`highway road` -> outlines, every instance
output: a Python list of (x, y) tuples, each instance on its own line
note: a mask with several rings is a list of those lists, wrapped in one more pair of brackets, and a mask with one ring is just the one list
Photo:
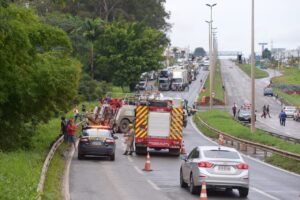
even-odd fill
[[(286, 126), (282, 126), (279, 124), (279, 120), (278, 116), (283, 106), (273, 97), (265, 97), (263, 94), (263, 90), (270, 82), (270, 78), (276, 75), (278, 76), (279, 72), (274, 74), (274, 70), (267, 70), (269, 77), (260, 79), (256, 79), (256, 102), (257, 118), (256, 127), (272, 132), (297, 138), (300, 138), (300, 123), (295, 121), (291, 118), (287, 118)], [(221, 68), (223, 80), (224, 81), (227, 95), (228, 110), (230, 113), (234, 102), (238, 103), (238, 107), (246, 101), (251, 102), (251, 87), (250, 83), (251, 79), (237, 66), (232, 61), (228, 60), (221, 60)], [(263, 105), (269, 105), (271, 118), (261, 118), (262, 110)]]
[[(122, 135), (118, 135), (116, 154), (116, 161), (109, 161), (103, 158), (90, 158), (83, 160), (77, 160), (77, 153), (73, 156), (70, 171), (70, 192), (72, 200), (80, 200), (87, 199), (91, 200), (108, 199), (122, 199), (135, 200), (139, 199), (148, 200), (158, 199), (165, 200), (180, 200), (199, 199), (199, 195), (191, 195), (187, 189), (182, 189), (179, 185), (179, 171), (181, 159), (177, 157), (171, 157), (162, 152), (151, 152), (151, 166), (154, 171), (148, 172), (142, 171), (145, 161), (145, 156), (126, 156), (122, 155), (125, 147)], [(258, 200), (299, 199), (300, 189), (300, 176), (278, 169), (251, 158), (245, 156), (245, 160), (250, 166), (250, 189), (249, 196), (245, 199)], [(190, 119), (188, 125), (184, 130), (184, 140), (187, 151), (189, 151), (196, 146), (201, 145), (216, 145), (196, 129)], [(207, 72), (201, 72), (198, 77), (198, 80), (193, 82), (188, 92), (166, 92), (165, 95), (187, 97), (191, 106), (201, 86), (199, 79), (207, 77)], [(232, 192), (218, 191), (208, 191), (208, 199), (215, 200), (243, 199), (238, 197), (238, 192), (234, 190)]]

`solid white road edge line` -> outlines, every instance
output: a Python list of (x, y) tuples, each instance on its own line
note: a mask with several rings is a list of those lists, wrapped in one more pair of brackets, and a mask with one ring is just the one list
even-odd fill
[(151, 181), (152, 180), (147, 179), (147, 181), (154, 189), (159, 191), (160, 189), (156, 184)]
[[(69, 154), (68, 156), (69, 156), (68, 160), (67, 161), (65, 170), (64, 175), (65, 179), (64, 177), (63, 188), (64, 198), (65, 200), (69, 200), (71, 199), (70, 194), (70, 186), (69, 188), (70, 180), (69, 181), (70, 173), (70, 168), (72, 160), (76, 150), (73, 147), (72, 150)], [(79, 139), (78, 141), (77, 139), (76, 144), (76, 148), (78, 148)]]
[(131, 157), (127, 156), (127, 159), (130, 161), (128, 162), (133, 162), (133, 159)]
[(276, 200), (280, 200), (280, 199), (273, 196), (258, 189), (253, 187), (250, 187), (250, 189), (255, 191), (256, 192), (261, 194), (271, 199)]
[[(243, 156), (248, 158), (252, 160), (260, 163), (264, 165), (266, 165), (277, 170), (287, 173), (294, 176), (300, 177), (300, 175), (293, 172), (291, 172), (273, 165), (269, 164), (258, 159), (254, 158), (249, 155), (246, 155), (241, 152), (240, 152)], [(190, 119), (190, 122), (192, 126), (197, 132), (199, 134), (208, 140), (209, 140), (213, 143), (217, 145), (218, 145), (217, 142), (212, 141), (212, 140), (200, 132), (194, 123), (192, 119)]]
[(139, 174), (143, 175), (143, 172), (136, 166), (134, 166), (134, 168)]

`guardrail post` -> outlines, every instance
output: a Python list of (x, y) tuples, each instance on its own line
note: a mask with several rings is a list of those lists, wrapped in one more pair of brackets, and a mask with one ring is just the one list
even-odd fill
[(264, 159), (268, 158), (267, 157), (267, 151), (264, 151)]
[(240, 150), (240, 144), (241, 143), (237, 142), (237, 149)]
[(253, 154), (256, 154), (256, 147), (253, 147)]
[(231, 146), (235, 145), (234, 144), (234, 141), (232, 139), (231, 141)]

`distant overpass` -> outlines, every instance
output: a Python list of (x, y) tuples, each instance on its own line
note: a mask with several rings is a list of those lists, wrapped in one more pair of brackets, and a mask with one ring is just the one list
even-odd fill
[(218, 56), (231, 57), (235, 57), (239, 54), (243, 54), (242, 53), (241, 51), (219, 51), (218, 54)]

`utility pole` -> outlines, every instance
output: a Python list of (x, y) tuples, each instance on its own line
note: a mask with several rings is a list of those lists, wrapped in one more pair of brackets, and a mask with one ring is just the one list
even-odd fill
[(212, 8), (217, 5), (215, 2), (214, 4), (210, 5), (212, 4), (206, 4), (209, 8), (210, 6), (211, 14), (210, 12), (211, 17), (210, 15), (209, 32), (209, 63), (210, 67), (209, 65), (210, 70), (209, 75), (209, 80), (210, 90), (209, 89), (210, 96), (209, 101), (210, 111), (212, 108), (213, 104), (212, 93), (213, 79), (212, 72), (213, 74), (212, 57), (212, 21), (213, 23), (212, 16)]
[(254, 42), (254, 0), (252, 0), (252, 4), (251, 19), (251, 132), (254, 133), (255, 131), (255, 67), (256, 69), (255, 63), (255, 59)]

